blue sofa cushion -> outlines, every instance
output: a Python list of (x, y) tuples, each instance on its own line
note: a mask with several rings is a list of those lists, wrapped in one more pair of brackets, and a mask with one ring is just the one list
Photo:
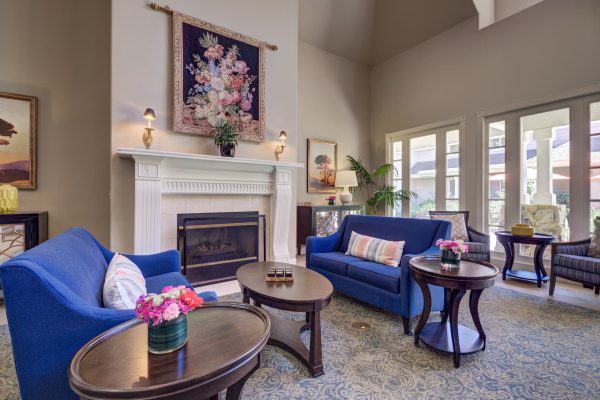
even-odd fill
[(186, 286), (191, 287), (189, 282), (187, 280), (181, 273), (173, 272), (168, 273), (152, 277), (146, 278), (146, 285), (147, 293), (160, 293), (165, 286), (177, 286), (182, 285)]
[(365, 261), (358, 257), (346, 255), (340, 252), (329, 252), (327, 253), (314, 253), (310, 255), (310, 259), (307, 264), (309, 266), (314, 266), (324, 270), (344, 276), (347, 276), (347, 265), (351, 262)]
[(404, 254), (418, 254), (428, 249), (434, 243), (436, 239), (443, 236), (444, 232), (440, 232), (449, 224), (445, 221), (438, 221), (410, 218), (395, 218), (376, 216), (369, 216), (351, 215), (346, 217), (347, 219), (342, 241), (341, 246), (338, 250), (345, 253), (347, 250), (352, 231), (354, 231), (360, 234), (391, 241), (405, 241)]
[(97, 307), (103, 307), (102, 292), (105, 275), (108, 265), (104, 256), (91, 234), (82, 229), (72, 229), (62, 234), (27, 251), (19, 256), (19, 261), (28, 261), (42, 268), (48, 273), (58, 280), (87, 303)]
[(348, 266), (348, 277), (394, 293), (400, 293), (400, 283), (401, 267), (393, 267), (374, 262), (362, 260), (349, 263)]

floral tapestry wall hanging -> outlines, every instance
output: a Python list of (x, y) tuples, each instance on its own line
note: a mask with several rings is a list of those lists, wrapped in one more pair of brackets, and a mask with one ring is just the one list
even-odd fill
[(226, 122), (234, 125), (242, 140), (258, 142), (264, 142), (265, 118), (264, 95), (264, 43), (249, 37), (177, 12), (173, 12), (174, 48), (174, 130), (178, 132), (207, 136), (214, 136), (216, 127)]

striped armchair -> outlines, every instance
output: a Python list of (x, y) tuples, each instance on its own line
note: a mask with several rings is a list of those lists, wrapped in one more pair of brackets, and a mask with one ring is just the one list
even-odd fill
[(600, 258), (588, 257), (587, 254), (591, 239), (587, 239), (573, 242), (556, 242), (551, 245), (552, 258), (549, 295), (553, 296), (555, 288), (556, 277), (560, 277), (572, 281), (583, 283), (584, 287), (595, 288), (595, 295), (600, 294)]
[(484, 261), (489, 262), (490, 260), (490, 239), (489, 235), (477, 231), (468, 225), (469, 215), (469, 211), (429, 211), (430, 216), (438, 216), (438, 219), (443, 219), (443, 216), (458, 215), (463, 215), (468, 236), (468, 241), (466, 243), (469, 247), (469, 252), (463, 255), (463, 259)]

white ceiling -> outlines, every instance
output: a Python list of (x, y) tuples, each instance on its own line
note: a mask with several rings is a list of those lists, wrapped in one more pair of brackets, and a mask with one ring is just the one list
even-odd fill
[(369, 66), (375, 65), (439, 33), (476, 14), (476, 10), (472, 0), (299, 0), (299, 36), (301, 40), (330, 52)]

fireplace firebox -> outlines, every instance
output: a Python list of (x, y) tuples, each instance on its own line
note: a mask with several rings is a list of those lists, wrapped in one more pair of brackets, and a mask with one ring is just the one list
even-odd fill
[(236, 272), (239, 267), (245, 264), (265, 259), (266, 253), (266, 225), (265, 216), (256, 212), (231, 212), (227, 213), (207, 213), (177, 214), (178, 248), (182, 257), (182, 272), (194, 286), (220, 282), (235, 279)]

